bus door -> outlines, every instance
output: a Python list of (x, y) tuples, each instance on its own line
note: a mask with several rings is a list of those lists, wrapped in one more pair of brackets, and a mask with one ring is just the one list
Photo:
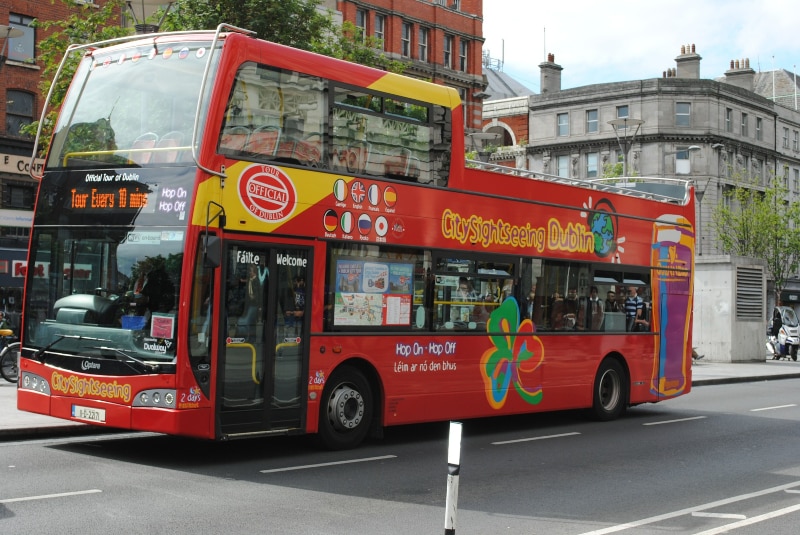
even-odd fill
[(221, 434), (255, 433), (299, 428), (303, 423), (308, 343), (308, 320), (306, 312), (310, 305), (310, 249), (257, 243), (235, 242), (226, 247), (222, 325), (218, 403)]

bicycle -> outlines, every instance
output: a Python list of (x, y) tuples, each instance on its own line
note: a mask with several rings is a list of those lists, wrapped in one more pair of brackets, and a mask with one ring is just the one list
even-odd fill
[(0, 338), (6, 344), (0, 352), (0, 375), (9, 382), (14, 383), (18, 382), (19, 368), (20, 342), (9, 342), (15, 338), (11, 329), (0, 329)]

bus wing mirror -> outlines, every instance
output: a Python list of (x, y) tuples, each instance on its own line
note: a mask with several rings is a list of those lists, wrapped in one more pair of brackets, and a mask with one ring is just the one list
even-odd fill
[(205, 268), (218, 268), (221, 264), (221, 241), (219, 237), (207, 234), (202, 237), (203, 241), (203, 263)]

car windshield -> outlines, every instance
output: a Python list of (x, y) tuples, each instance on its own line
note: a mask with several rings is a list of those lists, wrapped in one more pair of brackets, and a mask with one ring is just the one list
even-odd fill
[(788, 307), (782, 307), (782, 323), (789, 327), (798, 327), (798, 319), (793, 309)]
[(26, 296), (26, 346), (38, 349), (46, 348), (52, 344), (59, 352), (111, 358), (115, 352), (143, 360), (172, 360), (174, 356), (180, 271), (183, 257), (184, 229), (151, 227), (139, 228), (45, 228), (36, 229), (31, 242), (31, 260), (32, 278)]

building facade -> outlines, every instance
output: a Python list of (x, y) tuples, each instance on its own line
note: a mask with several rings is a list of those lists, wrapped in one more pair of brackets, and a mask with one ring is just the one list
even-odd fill
[(337, 8), (344, 21), (352, 22), (364, 35), (375, 36), (383, 41), (384, 51), (387, 57), (408, 64), (404, 74), (457, 88), (464, 103), (465, 123), (468, 132), (480, 130), (483, 99), (487, 96), (485, 91), (486, 83), (482, 74), (482, 46), (484, 41), (482, 32), (483, 0), (337, 0)]

